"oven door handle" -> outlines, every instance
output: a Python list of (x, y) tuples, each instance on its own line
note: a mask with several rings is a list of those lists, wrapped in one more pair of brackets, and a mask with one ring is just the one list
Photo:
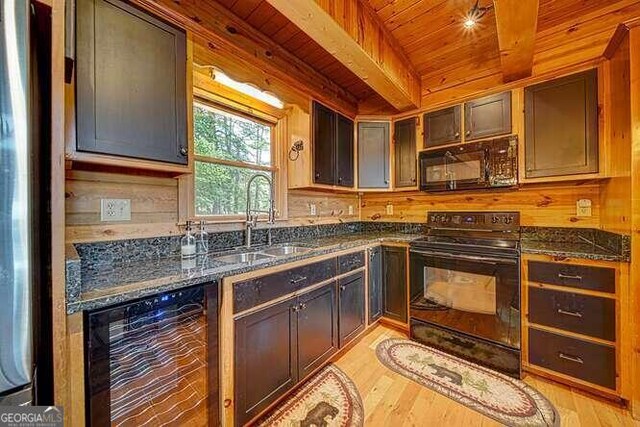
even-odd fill
[(493, 264), (510, 264), (517, 265), (519, 260), (514, 259), (491, 257), (480, 256), (459, 254), (455, 255), (449, 253), (434, 251), (425, 251), (421, 250), (411, 249), (410, 252), (415, 253), (421, 255), (432, 256), (450, 259), (466, 260), (470, 261)]

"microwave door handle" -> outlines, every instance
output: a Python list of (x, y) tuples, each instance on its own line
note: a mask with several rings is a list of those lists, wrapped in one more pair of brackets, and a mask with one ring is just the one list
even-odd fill
[(450, 259), (459, 259), (491, 264), (516, 264), (519, 262), (514, 259), (510, 259), (491, 257), (480, 256), (470, 255), (461, 255), (463, 254), (453, 255), (448, 253), (433, 251), (427, 251), (411, 249), (411, 252), (421, 255), (433, 256), (438, 257)]

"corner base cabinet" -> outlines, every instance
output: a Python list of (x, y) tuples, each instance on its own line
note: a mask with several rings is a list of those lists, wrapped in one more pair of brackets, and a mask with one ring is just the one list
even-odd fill
[(383, 280), (383, 317), (406, 324), (408, 320), (407, 268), (407, 257), (408, 249), (405, 247), (391, 246), (382, 246)]

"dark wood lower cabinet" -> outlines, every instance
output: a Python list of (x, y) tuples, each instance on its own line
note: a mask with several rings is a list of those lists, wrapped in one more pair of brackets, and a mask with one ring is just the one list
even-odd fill
[(235, 377), (236, 423), (241, 426), (257, 415), (296, 384), (298, 376), (297, 349), (297, 314), (295, 310), (298, 299), (292, 298), (235, 320)]
[(382, 255), (380, 246), (368, 250), (369, 261), (368, 268), (368, 293), (369, 315), (369, 323), (372, 323), (379, 319), (382, 315), (383, 300), (382, 283)]
[(299, 380), (303, 379), (335, 353), (338, 348), (338, 317), (336, 307), (336, 290), (335, 281), (299, 297), (299, 302), (296, 309), (297, 319), (298, 368)]
[(340, 278), (339, 284), (339, 347), (341, 348), (347, 343), (365, 329), (365, 309), (364, 274), (362, 271), (341, 279)]
[(336, 282), (333, 281), (317, 289), (239, 318), (235, 322), (235, 375), (236, 425), (243, 425), (258, 415), (272, 403), (329, 359), (338, 349), (338, 318)]
[(407, 248), (402, 247), (382, 246), (383, 258), (383, 316), (395, 320), (406, 323), (408, 318), (407, 291)]

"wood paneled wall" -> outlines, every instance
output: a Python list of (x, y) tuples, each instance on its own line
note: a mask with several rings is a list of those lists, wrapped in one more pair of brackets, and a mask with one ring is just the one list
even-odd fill
[[(361, 215), (363, 220), (423, 222), (426, 220), (426, 211), (447, 210), (472, 211), (521, 211), (521, 225), (534, 226), (571, 227), (600, 227), (600, 186), (596, 183), (577, 185), (572, 183), (560, 185), (539, 185), (523, 187), (517, 190), (510, 190), (447, 194), (431, 194), (422, 192), (400, 193), (374, 193), (364, 194), (361, 199)], [(592, 217), (576, 217), (576, 201), (583, 198), (592, 200)], [(393, 215), (387, 215), (386, 211), (389, 204), (393, 205)]]
[(601, 203), (603, 207), (601, 214), (602, 228), (609, 231), (630, 234), (631, 228), (631, 112), (630, 63), (629, 39), (626, 35), (617, 47), (609, 61), (604, 63), (606, 79), (604, 83), (605, 96), (609, 102), (605, 104), (605, 117), (610, 118), (604, 124), (607, 143), (602, 154), (607, 160), (607, 175), (612, 178), (602, 184)]
[[(178, 225), (178, 179), (171, 178), (114, 173), (68, 170), (66, 182), (66, 242), (82, 242), (175, 235), (183, 232)], [(288, 220), (278, 221), (277, 226), (322, 224), (358, 220), (358, 194), (336, 194), (296, 190), (288, 191)], [(100, 206), (102, 198), (121, 198), (130, 199), (132, 208), (131, 221), (121, 222), (100, 222)], [(221, 231), (243, 229), (242, 222), (208, 225), (208, 231)], [(316, 204), (316, 215), (310, 215), (310, 204)], [(349, 206), (353, 207), (353, 214), (349, 215)]]

